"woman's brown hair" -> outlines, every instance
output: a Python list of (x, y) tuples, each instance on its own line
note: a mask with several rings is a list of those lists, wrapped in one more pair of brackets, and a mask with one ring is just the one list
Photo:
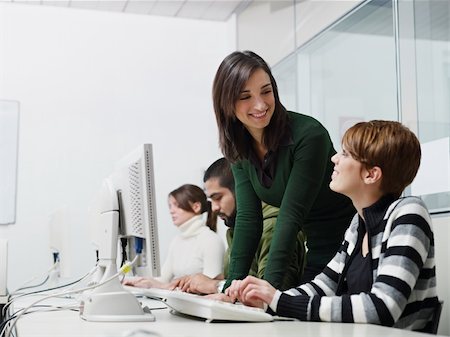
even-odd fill
[(347, 130), (343, 136), (342, 143), (348, 153), (355, 159), (360, 162), (368, 168), (376, 166), (381, 167), (382, 175), (381, 190), (386, 194), (392, 194), (399, 198), (405, 188), (412, 182), (416, 175), (420, 165), (421, 155), (421, 150), (419, 141), (413, 132), (399, 122), (393, 121), (374, 120), (369, 122), (361, 122), (356, 124)]
[(171, 196), (177, 201), (178, 207), (186, 211), (195, 213), (193, 208), (193, 204), (197, 202), (201, 203), (201, 208), (200, 213), (208, 212), (206, 224), (212, 231), (216, 232), (217, 228), (217, 217), (213, 214), (210, 201), (208, 201), (206, 196), (202, 189), (195, 185), (189, 184), (185, 184), (176, 189), (169, 193), (169, 196)]
[(263, 145), (270, 151), (275, 151), (278, 147), (288, 124), (288, 116), (286, 110), (280, 101), (276, 82), (267, 63), (258, 55), (250, 51), (246, 51), (240, 52), (236, 51), (227, 56), (220, 65), (215, 76), (213, 84), (213, 101), (215, 113), (219, 134), (219, 142), (223, 155), (231, 162), (235, 162), (239, 160), (248, 158), (252, 138), (244, 126), (235, 116), (235, 105), (247, 81), (254, 72), (259, 69), (263, 69), (269, 76), (275, 100), (275, 108), (274, 113), (268, 126), (264, 129), (263, 136)]

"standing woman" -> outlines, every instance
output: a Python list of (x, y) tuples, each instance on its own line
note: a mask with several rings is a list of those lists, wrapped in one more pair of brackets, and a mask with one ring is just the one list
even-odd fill
[(237, 213), (228, 277), (226, 287), (235, 279), (242, 279), (247, 275), (262, 233), (262, 220), (261, 201), (280, 208), (271, 245), (264, 278), (274, 286), (280, 288), (295, 245), (297, 234), (302, 228), (307, 238), (307, 260), (302, 282), (308, 281), (320, 272), (334, 255), (342, 241), (344, 232), (355, 211), (349, 199), (330, 190), (329, 183), (333, 168), (330, 159), (336, 152), (326, 129), (314, 118), (285, 110), (279, 99), (277, 86), (269, 67), (264, 60), (253, 52), (232, 52), (223, 60), (216, 74), (213, 85), (213, 103), (219, 131), (219, 139), (222, 152), (231, 163), (235, 182)]
[(139, 287), (150, 288), (165, 288), (170, 289), (174, 287), (170, 282), (183, 276), (200, 273), (212, 279), (222, 279), (223, 268), (224, 246), (222, 240), (216, 232), (216, 221), (217, 217), (212, 213), (211, 205), (202, 189), (196, 185), (186, 184), (169, 193), (168, 199), (170, 215), (175, 226), (177, 226), (180, 232), (172, 241), (170, 245), (168, 255), (163, 265), (160, 277), (152, 278), (141, 277), (127, 280), (123, 284)]

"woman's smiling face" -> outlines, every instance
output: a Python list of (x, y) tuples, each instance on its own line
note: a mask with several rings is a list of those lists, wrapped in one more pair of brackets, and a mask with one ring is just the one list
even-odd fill
[(275, 106), (275, 100), (269, 75), (262, 69), (255, 70), (246, 83), (235, 105), (235, 113), (236, 117), (247, 129), (252, 135), (255, 132), (261, 132), (269, 123), (274, 112)]
[(361, 185), (363, 185), (362, 174), (363, 168), (364, 170), (363, 164), (355, 159), (344, 149), (340, 152), (336, 153), (330, 160), (335, 164), (333, 172), (331, 177), (331, 181), (329, 185), (331, 190), (345, 195), (351, 198), (355, 193), (357, 194), (360, 190)]

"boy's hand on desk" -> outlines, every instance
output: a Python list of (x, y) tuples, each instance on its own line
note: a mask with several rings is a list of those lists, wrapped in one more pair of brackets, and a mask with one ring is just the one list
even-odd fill
[(189, 288), (191, 277), (191, 275), (188, 275), (175, 279), (170, 283), (173, 288), (174, 289), (178, 289), (185, 292), (189, 292)]
[(191, 276), (189, 287), (189, 292), (199, 294), (213, 294), (217, 293), (217, 286), (220, 281), (218, 280), (212, 279), (204, 275), (204, 274), (199, 273)]
[(188, 275), (177, 279), (172, 282), (174, 288), (178, 288), (182, 291), (197, 294), (212, 294), (217, 293), (217, 287), (219, 280), (212, 279), (208, 277), (201, 273), (197, 273), (199, 274)]

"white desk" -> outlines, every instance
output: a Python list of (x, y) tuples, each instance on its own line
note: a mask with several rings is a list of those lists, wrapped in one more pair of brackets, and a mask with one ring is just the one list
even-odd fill
[[(32, 313), (21, 318), (17, 324), (18, 337), (73, 337), (77, 336), (98, 337), (124, 337), (126, 333), (138, 328), (144, 328), (158, 333), (154, 336), (197, 337), (231, 337), (252, 336), (263, 337), (267, 336), (276, 337), (332, 337), (421, 337), (428, 337), (432, 335), (373, 325), (361, 324), (325, 323), (290, 321), (285, 321), (261, 323), (208, 323), (194, 319), (172, 315), (167, 308), (159, 310), (152, 310), (156, 318), (156, 322), (147, 322), (143, 323), (89, 322), (82, 320), (77, 312), (71, 311), (44, 312)], [(161, 302), (144, 300), (145, 304), (150, 307), (159, 307), (164, 306)]]

